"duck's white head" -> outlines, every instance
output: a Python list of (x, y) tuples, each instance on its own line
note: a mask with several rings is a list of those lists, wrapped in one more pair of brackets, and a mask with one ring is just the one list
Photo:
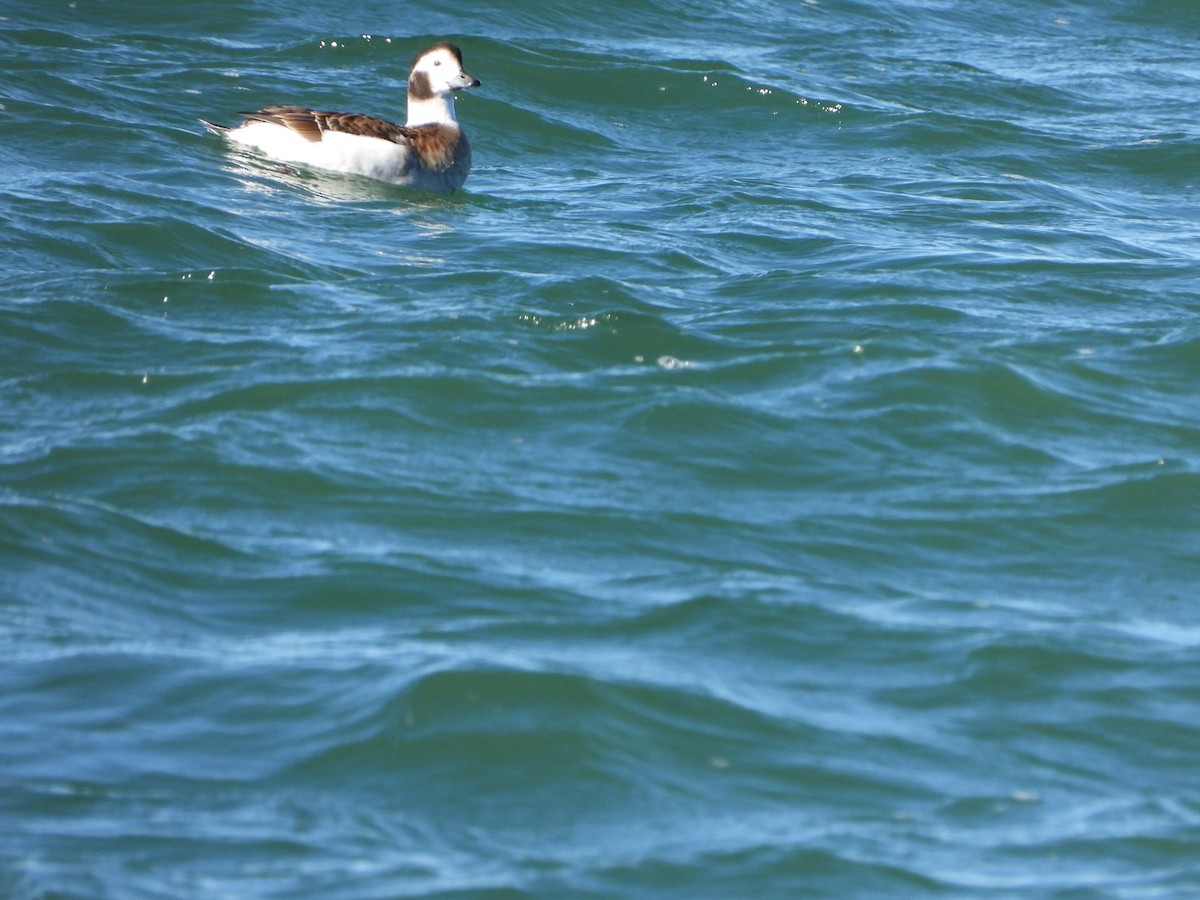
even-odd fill
[(408, 126), (456, 121), (453, 108), (453, 93), (464, 88), (479, 87), (481, 82), (466, 72), (463, 66), (461, 52), (457, 46), (444, 42), (433, 45), (413, 59), (408, 80)]

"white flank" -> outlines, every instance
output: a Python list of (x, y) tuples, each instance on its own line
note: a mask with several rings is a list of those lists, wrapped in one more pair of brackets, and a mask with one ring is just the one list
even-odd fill
[(372, 137), (332, 132), (323, 133), (321, 141), (311, 141), (287, 127), (265, 122), (253, 121), (229, 132), (228, 137), (237, 144), (253, 149), (274, 160), (333, 171), (365, 176), (381, 180), (403, 182), (410, 170), (414, 150), (410, 146)]

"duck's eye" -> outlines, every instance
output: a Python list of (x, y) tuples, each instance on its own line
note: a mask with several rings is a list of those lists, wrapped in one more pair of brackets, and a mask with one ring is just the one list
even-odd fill
[(439, 66), (443, 64), (442, 63), (440, 60), (435, 60), (434, 63), (435, 66)]

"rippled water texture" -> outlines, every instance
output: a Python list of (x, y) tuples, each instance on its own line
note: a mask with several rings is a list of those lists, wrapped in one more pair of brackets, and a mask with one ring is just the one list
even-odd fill
[[(18, 898), (525, 896), (550, 897), (1176, 897), (1200, 890), (1200, 231), (1199, 18), (1187, 3), (1007, 2), (498, 3), (477, 12), (366, 0), (327, 4), (7, 2), (0, 27), (0, 896)], [(231, 152), (198, 124), (278, 101), (404, 118), (404, 80), (412, 55), (437, 39), (454, 39), (483, 85), (457, 101), (476, 154), (468, 190), (449, 199), (274, 165)]]

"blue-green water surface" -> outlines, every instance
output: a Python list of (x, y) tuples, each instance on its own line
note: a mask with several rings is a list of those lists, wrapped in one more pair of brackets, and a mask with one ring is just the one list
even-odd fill
[[(8, 0), (0, 18), (0, 896), (17, 898), (770, 897), (1176, 897), (1200, 890), (1200, 17), (1194, 4), (1147, 0), (668, 2), (448, 4)], [(482, 86), (457, 100), (476, 158), (466, 191), (449, 198), (262, 163), (230, 151), (198, 123), (278, 101), (404, 118), (404, 81), (412, 55), (438, 39), (455, 40)]]

